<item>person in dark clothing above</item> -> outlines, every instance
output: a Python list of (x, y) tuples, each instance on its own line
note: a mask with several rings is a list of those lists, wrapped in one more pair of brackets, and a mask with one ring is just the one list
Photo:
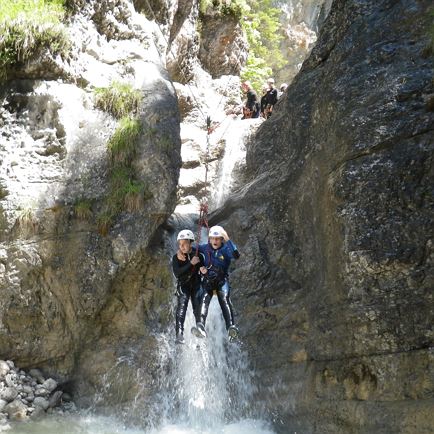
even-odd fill
[(242, 89), (245, 94), (246, 92), (247, 100), (243, 108), (243, 119), (254, 118), (258, 118), (260, 113), (260, 106), (257, 95), (249, 81), (242, 82)]
[(191, 300), (196, 323), (200, 320), (199, 316), (201, 279), (199, 272), (200, 267), (204, 266), (204, 255), (201, 253), (196, 257), (192, 247), (194, 240), (194, 235), (192, 231), (188, 230), (183, 230), (178, 233), (177, 240), (179, 249), (173, 257), (172, 262), (173, 273), (177, 279), (177, 289), (176, 293), (178, 300), (176, 314), (176, 322), (175, 326), (176, 334), (176, 343), (182, 344), (185, 342), (184, 337), (184, 324), (186, 316), (189, 298)]
[(260, 112), (262, 117), (265, 117), (265, 111), (267, 104), (267, 95), (268, 89), (267, 85), (264, 85), (262, 88), (262, 96), (260, 100)]
[(235, 244), (229, 238), (225, 230), (220, 226), (213, 226), (209, 231), (209, 243), (199, 245), (199, 252), (203, 254), (205, 259), (205, 265), (199, 269), (203, 277), (202, 285), (205, 292), (202, 298), (199, 310), (198, 321), (195, 327), (192, 328), (192, 333), (201, 338), (206, 337), (205, 327), (209, 305), (214, 294), (216, 294), (222, 311), (230, 341), (236, 340), (239, 331), (235, 325), (233, 307), (230, 298), (230, 292), (231, 290), (228, 279), (229, 268), (232, 259), (238, 259), (240, 254)]
[(265, 111), (265, 118), (267, 118), (271, 116), (274, 106), (276, 103), (278, 99), (278, 92), (274, 85), (274, 79), (270, 77), (267, 81), (268, 88), (267, 95), (267, 105)]

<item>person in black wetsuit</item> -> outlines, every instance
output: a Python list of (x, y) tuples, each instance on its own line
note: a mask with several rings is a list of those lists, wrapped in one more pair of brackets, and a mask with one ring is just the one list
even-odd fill
[(268, 86), (266, 85), (265, 84), (262, 88), (262, 96), (260, 100), (260, 108), (261, 116), (264, 117), (265, 117), (265, 111), (267, 104), (267, 100)]
[(243, 108), (243, 115), (242, 119), (254, 118), (258, 118), (260, 113), (260, 106), (257, 95), (249, 81), (244, 81), (241, 86), (244, 93), (246, 92), (247, 100)]
[(268, 89), (266, 97), (267, 104), (265, 110), (265, 117), (266, 119), (271, 116), (274, 106), (276, 103), (278, 99), (278, 92), (274, 85), (274, 79), (270, 77), (267, 81)]
[(188, 230), (183, 230), (178, 233), (177, 239), (179, 249), (173, 257), (172, 262), (173, 273), (177, 279), (177, 289), (176, 293), (178, 300), (176, 314), (176, 322), (175, 326), (176, 334), (176, 343), (182, 344), (185, 342), (184, 337), (184, 324), (186, 316), (189, 298), (191, 300), (196, 323), (199, 319), (201, 278), (199, 271), (200, 267), (204, 265), (204, 255), (200, 253), (196, 257), (192, 247), (194, 240), (194, 235), (192, 231)]
[(236, 339), (238, 335), (238, 330), (235, 325), (233, 307), (230, 298), (230, 293), (231, 289), (229, 284), (228, 277), (229, 267), (232, 259), (238, 259), (240, 254), (235, 244), (229, 238), (225, 230), (220, 226), (213, 226), (209, 232), (209, 243), (199, 245), (199, 252), (204, 255), (205, 264), (199, 269), (203, 276), (202, 285), (205, 291), (200, 306), (196, 327), (192, 327), (192, 333), (201, 338), (206, 337), (205, 327), (209, 305), (214, 294), (216, 294), (223, 314), (230, 342)]

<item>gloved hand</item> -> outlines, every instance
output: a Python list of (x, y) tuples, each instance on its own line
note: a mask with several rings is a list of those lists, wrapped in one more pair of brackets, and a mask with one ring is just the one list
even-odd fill
[(196, 264), (200, 263), (200, 260), (198, 256), (193, 256), (193, 257), (190, 262), (192, 265), (196, 265)]

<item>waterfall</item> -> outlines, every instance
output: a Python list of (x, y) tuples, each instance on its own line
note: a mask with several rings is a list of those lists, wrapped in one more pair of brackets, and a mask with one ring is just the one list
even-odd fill
[(180, 433), (184, 434), (245, 433), (271, 433), (264, 422), (253, 420), (251, 412), (251, 401), (253, 393), (252, 374), (249, 368), (246, 355), (239, 344), (229, 344), (217, 299), (212, 300), (207, 324), (208, 338), (200, 342), (188, 332), (194, 324), (194, 319), (190, 309), (186, 322), (186, 343), (182, 346), (170, 347), (168, 356), (174, 365), (170, 376), (166, 381), (165, 387), (160, 393), (159, 399), (165, 401), (163, 406), (167, 412), (163, 418), (163, 424), (151, 430), (150, 434), (169, 434)]
[[(198, 340), (188, 332), (195, 322), (190, 305), (185, 326), (186, 344), (175, 346), (172, 328), (159, 336), (161, 370), (157, 374), (161, 376), (160, 383), (161, 388), (154, 398), (151, 414), (143, 414), (143, 422), (147, 424), (151, 423), (152, 427), (147, 429), (126, 426), (127, 417), (122, 419), (87, 413), (58, 417), (54, 416), (35, 421), (29, 424), (12, 425), (11, 434), (133, 434), (273, 434), (266, 422), (253, 419), (254, 406), (252, 400), (254, 389), (252, 385), (252, 373), (249, 367), (246, 355), (240, 342), (231, 345), (228, 341), (224, 323), (216, 297), (211, 302), (207, 325), (208, 335), (207, 340)], [(144, 377), (138, 370), (137, 381)], [(135, 406), (140, 403), (132, 402), (131, 409)], [(125, 359), (118, 362), (124, 363)]]

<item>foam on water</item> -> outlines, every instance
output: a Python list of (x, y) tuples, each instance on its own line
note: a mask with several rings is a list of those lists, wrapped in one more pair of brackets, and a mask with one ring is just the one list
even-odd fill
[(78, 416), (58, 417), (51, 416), (37, 421), (33, 421), (29, 423), (22, 423), (14, 425), (8, 433), (11, 434), (274, 434), (269, 429), (265, 423), (252, 420), (246, 420), (229, 424), (218, 429), (196, 429), (186, 426), (171, 424), (161, 428), (148, 431), (141, 429), (127, 428), (120, 424), (118, 420), (109, 417), (77, 415)]

